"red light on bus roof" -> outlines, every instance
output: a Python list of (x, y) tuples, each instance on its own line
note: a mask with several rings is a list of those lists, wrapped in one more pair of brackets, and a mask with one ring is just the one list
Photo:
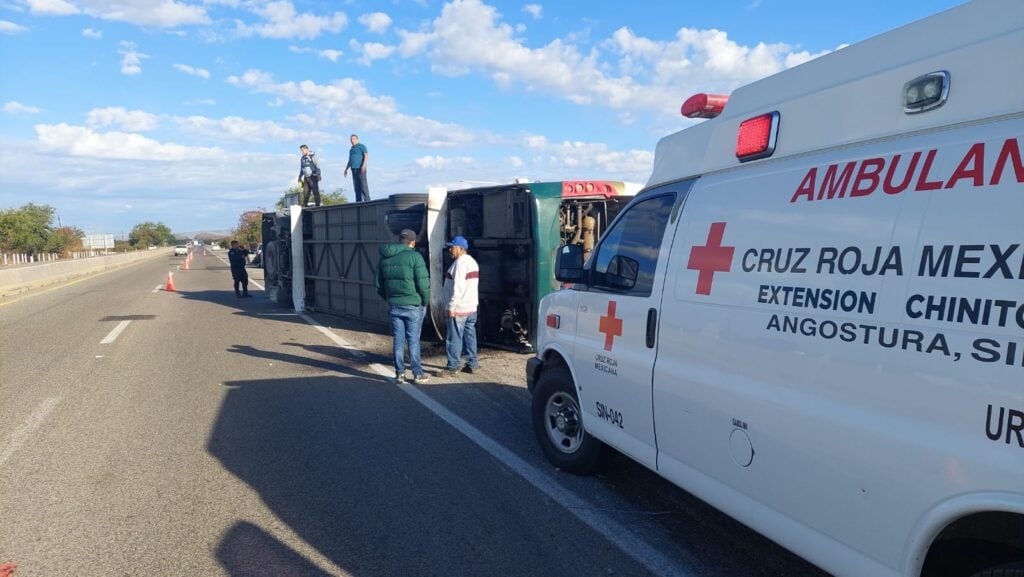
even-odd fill
[(724, 95), (699, 93), (692, 96), (685, 101), (681, 108), (681, 113), (684, 117), (691, 118), (713, 118), (719, 115), (724, 109), (729, 98), (729, 95)]
[(745, 120), (739, 126), (735, 153), (738, 159), (743, 162), (771, 156), (775, 150), (780, 119), (780, 114), (776, 111)]
[(562, 194), (563, 198), (579, 196), (601, 196), (608, 198), (619, 194), (613, 185), (607, 182), (597, 181), (567, 181), (563, 183), (563, 189)]

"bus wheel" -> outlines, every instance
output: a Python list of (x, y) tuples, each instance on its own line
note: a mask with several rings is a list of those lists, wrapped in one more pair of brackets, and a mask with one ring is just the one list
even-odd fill
[(537, 382), (532, 399), (532, 418), (535, 435), (547, 459), (556, 467), (564, 471), (580, 475), (591, 475), (596, 469), (606, 448), (602, 442), (586, 433), (583, 427), (582, 414), (569, 370), (562, 365), (543, 370)]

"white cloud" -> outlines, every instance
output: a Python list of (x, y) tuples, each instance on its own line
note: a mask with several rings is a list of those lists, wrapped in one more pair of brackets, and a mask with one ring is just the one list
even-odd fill
[(369, 32), (375, 33), (379, 34), (385, 32), (392, 22), (392, 19), (386, 14), (382, 12), (375, 12), (373, 13), (365, 14), (359, 17), (358, 21), (367, 28)]
[(255, 13), (264, 19), (264, 23), (251, 25), (236, 20), (236, 32), (242, 36), (258, 36), (266, 38), (291, 38), (310, 39), (318, 37), (322, 32), (338, 32), (347, 25), (347, 16), (341, 12), (335, 12), (329, 16), (319, 16), (309, 13), (297, 13), (293, 4), (287, 0), (278, 0), (254, 9)]
[(543, 7), (539, 4), (528, 4), (523, 6), (523, 11), (530, 14), (535, 20), (541, 19)]
[(90, 110), (86, 116), (86, 125), (91, 128), (100, 128), (110, 126), (115, 126), (123, 130), (131, 132), (142, 132), (155, 129), (159, 124), (159, 119), (157, 115), (138, 110), (127, 110), (122, 107), (106, 107), (106, 108)]
[(449, 158), (436, 155), (427, 155), (413, 160), (414, 163), (421, 168), (435, 170), (445, 168), (455, 164), (468, 165), (474, 162), (472, 158), (468, 157), (459, 157)]
[(3, 106), (3, 111), (10, 114), (36, 114), (42, 111), (41, 109), (33, 106), (23, 104), (16, 101), (8, 101)]
[(187, 104), (194, 104), (208, 106), (213, 106), (217, 104), (216, 100), (208, 98), (203, 99), (196, 99), (192, 101), (184, 103)]
[(517, 156), (510, 156), (506, 158), (506, 161), (510, 166), (518, 168), (523, 166), (524, 164), (523, 160)]
[(151, 26), (165, 28), (187, 25), (209, 24), (211, 21), (203, 7), (174, 0), (81, 0), (85, 13), (105, 20), (120, 21), (142, 26)]
[(0, 20), (0, 34), (6, 34), (13, 35), (23, 33), (29, 30), (27, 27), (21, 26), (12, 22), (4, 20)]
[(96, 39), (101, 39), (103, 35), (102, 31), (95, 30), (91, 28), (86, 28), (82, 30), (82, 36), (84, 37)]
[(656, 110), (668, 115), (676, 115), (681, 99), (691, 93), (707, 91), (728, 91), (820, 54), (797, 52), (788, 44), (739, 45), (720, 30), (680, 29), (671, 41), (654, 40), (636, 35), (627, 28), (620, 28), (608, 39), (585, 52), (568, 41), (558, 39), (538, 48), (529, 47), (517, 35), (515, 28), (503, 21), (495, 8), (477, 0), (456, 0), (445, 5), (440, 15), (421, 31), (399, 30), (399, 54), (406, 58), (425, 54), (436, 73), (455, 76), (476, 72), (487, 75), (499, 86), (551, 93), (577, 104), (597, 104), (611, 108)]
[(134, 25), (167, 28), (184, 25), (208, 24), (211, 22), (203, 6), (172, 0), (25, 0), (33, 14), (56, 15), (68, 15), (84, 13), (103, 20), (127, 22)]
[(363, 55), (356, 61), (361, 64), (368, 66), (372, 65), (373, 61), (388, 58), (395, 52), (396, 47), (374, 42), (360, 43), (353, 38), (350, 42), (350, 46), (353, 50)]
[(285, 127), (271, 121), (256, 121), (234, 116), (217, 119), (213, 119), (201, 116), (190, 116), (188, 117), (175, 117), (175, 121), (184, 132), (207, 139), (238, 143), (255, 143), (308, 140), (314, 140), (318, 142), (328, 142), (338, 139), (324, 132), (301, 130)]
[(175, 161), (197, 159), (222, 158), (226, 154), (218, 148), (192, 147), (169, 143), (164, 143), (136, 134), (121, 132), (96, 132), (89, 128), (62, 123), (57, 125), (36, 125), (35, 129), (39, 144), (45, 150), (64, 153), (74, 156), (111, 159)]
[(524, 138), (527, 150), (534, 154), (536, 159), (552, 168), (560, 169), (562, 174), (568, 169), (584, 174), (600, 172), (635, 181), (645, 181), (652, 168), (654, 156), (651, 151), (643, 150), (615, 151), (610, 149), (606, 143), (567, 141), (556, 143), (549, 142), (545, 136), (531, 135)]
[(183, 73), (205, 79), (209, 79), (210, 77), (208, 70), (200, 68), (195, 68), (191, 66), (182, 64), (172, 64), (173, 68)]
[(325, 50), (318, 51), (318, 55), (323, 58), (327, 59), (333, 62), (337, 62), (338, 58), (339, 58), (343, 55), (342, 51), (330, 49)]
[(293, 45), (289, 47), (289, 51), (298, 54), (312, 53), (315, 52), (319, 57), (336, 62), (343, 55), (342, 51), (332, 49), (318, 50), (308, 47), (301, 47)]
[(329, 84), (319, 84), (309, 81), (275, 83), (271, 75), (259, 70), (250, 70), (239, 76), (228, 77), (229, 84), (274, 96), (280, 99), (301, 104), (316, 114), (319, 125), (360, 127), (355, 132), (374, 133), (390, 136), (409, 144), (430, 147), (450, 147), (465, 144), (474, 141), (474, 134), (459, 126), (421, 117), (408, 115), (400, 112), (393, 98), (385, 96), (375, 96), (369, 93), (362, 81), (350, 78), (339, 79)]
[(79, 8), (72, 4), (64, 0), (26, 0), (31, 13), (35, 14), (58, 15), (67, 15), (76, 14), (80, 12)]
[(122, 55), (121, 69), (121, 73), (125, 75), (135, 75), (142, 73), (141, 61), (149, 57), (148, 55), (141, 53), (136, 50), (137, 46), (132, 42), (121, 41), (119, 53)]

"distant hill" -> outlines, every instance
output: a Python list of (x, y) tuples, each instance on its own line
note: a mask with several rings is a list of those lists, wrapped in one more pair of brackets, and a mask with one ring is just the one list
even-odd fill
[(218, 231), (213, 231), (181, 232), (176, 232), (175, 235), (178, 238), (198, 239), (204, 241), (213, 241), (232, 236), (232, 231), (228, 230)]

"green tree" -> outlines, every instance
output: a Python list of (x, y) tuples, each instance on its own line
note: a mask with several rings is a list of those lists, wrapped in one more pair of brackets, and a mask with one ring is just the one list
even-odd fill
[(241, 245), (248, 247), (262, 243), (262, 216), (265, 210), (261, 208), (245, 211), (240, 215), (237, 226), (234, 230), (234, 240), (238, 240)]
[(344, 194), (343, 188), (339, 187), (329, 193), (322, 194), (321, 202), (322, 206), (329, 206), (333, 205), (346, 204), (348, 201)]
[[(321, 206), (329, 206), (348, 203), (348, 201), (344, 194), (344, 189), (338, 186), (334, 191), (327, 193), (322, 193), (321, 198)], [(287, 189), (282, 197), (275, 204), (276, 209), (281, 210), (284, 208), (284, 203), (286, 195), (295, 194), (301, 197), (302, 187), (295, 186)]]
[(31, 203), (19, 208), (0, 211), (0, 250), (33, 254), (45, 252), (51, 250), (54, 231), (52, 227), (52, 221), (56, 212), (54, 208), (46, 205), (38, 205)]
[(136, 225), (129, 235), (129, 242), (132, 247), (144, 249), (149, 247), (169, 244), (175, 242), (175, 235), (164, 223), (155, 223), (147, 221)]
[(50, 238), (48, 250), (62, 254), (78, 250), (82, 250), (83, 244), (84, 232), (75, 227), (69, 226), (63, 226), (54, 230)]

